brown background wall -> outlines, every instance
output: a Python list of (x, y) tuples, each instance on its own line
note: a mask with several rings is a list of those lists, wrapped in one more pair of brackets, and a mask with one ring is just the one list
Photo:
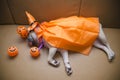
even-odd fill
[(11, 24), (12, 23), (13, 25), (14, 22), (9, 9), (8, 6), (7, 1), (5, 0), (0, 0), (0, 24)]
[(100, 22), (105, 26), (103, 27), (113, 27), (120, 28), (120, 13), (119, 4), (120, 6), (119, 0), (35, 0), (37, 1), (31, 0), (1, 0), (0, 3), (0, 24), (28, 24), (27, 19), (24, 12), (27, 10), (29, 12), (39, 21), (41, 22), (45, 20), (48, 21), (52, 19), (56, 19), (57, 18), (70, 16), (74, 15), (81, 16), (89, 17), (91, 16), (95, 16), (100, 18)]

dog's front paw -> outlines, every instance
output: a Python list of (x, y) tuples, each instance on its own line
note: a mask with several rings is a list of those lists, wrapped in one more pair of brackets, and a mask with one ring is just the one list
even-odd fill
[(48, 61), (49, 64), (55, 67), (58, 67), (60, 64), (60, 62), (55, 60), (50, 60), (52, 61)]
[(67, 67), (65, 68), (68, 76), (70, 76), (72, 74), (72, 70), (70, 66), (69, 68)]
[(109, 56), (108, 54), (108, 59), (110, 63), (115, 57), (115, 54), (112, 50), (112, 52)]
[(108, 58), (109, 62), (113, 62), (112, 61), (115, 57), (115, 55), (110, 55), (112, 56), (108, 56)]

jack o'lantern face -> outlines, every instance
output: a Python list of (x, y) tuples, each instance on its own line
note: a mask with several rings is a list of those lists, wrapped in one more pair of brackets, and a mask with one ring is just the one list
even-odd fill
[(36, 47), (32, 47), (30, 51), (31, 56), (33, 57), (37, 57), (40, 53), (38, 48)]
[(17, 32), (22, 38), (26, 38), (28, 36), (28, 32), (26, 28), (24, 26), (20, 26), (17, 28)]
[(8, 48), (8, 55), (11, 56), (16, 56), (18, 53), (18, 49), (14, 46), (12, 46)]

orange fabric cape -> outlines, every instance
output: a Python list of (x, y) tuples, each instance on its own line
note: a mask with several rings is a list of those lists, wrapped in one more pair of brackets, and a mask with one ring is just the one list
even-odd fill
[(35, 28), (34, 30), (36, 33), (38, 37), (43, 36), (44, 39), (51, 45), (55, 47), (64, 49), (74, 51), (79, 52), (83, 54), (88, 55), (90, 53), (92, 46), (94, 42), (98, 36), (99, 32), (99, 22), (98, 18), (93, 17), (89, 18), (80, 17), (74, 16), (66, 18), (64, 18), (56, 19), (58, 20), (53, 20), (49, 22), (44, 22), (40, 24), (40, 26)]

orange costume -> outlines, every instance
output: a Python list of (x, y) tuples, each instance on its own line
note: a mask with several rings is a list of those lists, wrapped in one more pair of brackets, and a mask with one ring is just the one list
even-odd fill
[[(62, 18), (55, 20), (53, 20), (49, 22), (44, 22), (40, 24), (36, 22), (30, 27), (29, 26), (28, 30), (34, 30), (38, 37), (39, 39), (42, 36), (50, 45), (56, 47), (56, 48), (60, 48), (73, 51), (79, 52), (83, 54), (87, 55), (89, 54), (91, 49), (94, 42), (98, 36), (99, 32), (99, 22), (98, 18), (93, 18), (95, 17), (88, 18), (73, 16), (66, 18)], [(30, 23), (30, 20), (36, 21), (35, 20), (34, 17), (28, 13), (26, 11), (26, 13), (28, 17)], [(38, 26), (40, 27), (35, 27)], [(31, 19), (30, 18), (31, 16)]]

